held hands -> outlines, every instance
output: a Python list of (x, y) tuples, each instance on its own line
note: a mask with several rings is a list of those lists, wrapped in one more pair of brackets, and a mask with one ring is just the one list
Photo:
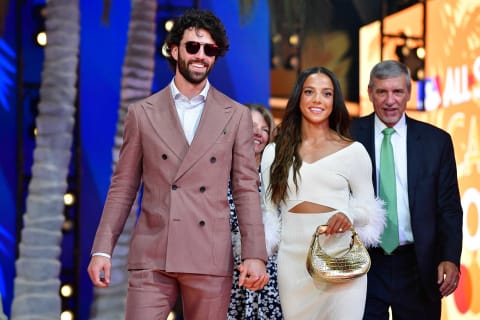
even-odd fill
[(460, 277), (460, 273), (456, 265), (449, 261), (442, 261), (438, 266), (438, 278), (437, 282), (439, 285), (439, 289), (442, 296), (445, 297), (449, 295), (455, 291), (458, 285)]
[(259, 290), (263, 288), (267, 284), (269, 280), (269, 276), (266, 272), (266, 269), (264, 261), (257, 259), (245, 259), (242, 264), (237, 267), (240, 272), (239, 281), (239, 287), (243, 286), (250, 290)]
[(91, 280), (94, 285), (101, 288), (107, 288), (109, 284), (110, 280), (111, 261), (109, 258), (102, 256), (92, 256), (87, 270)]
[(343, 233), (351, 229), (352, 224), (346, 215), (340, 212), (337, 212), (337, 213), (330, 217), (331, 218), (327, 221), (328, 226), (325, 231), (325, 235), (330, 235), (338, 233)]

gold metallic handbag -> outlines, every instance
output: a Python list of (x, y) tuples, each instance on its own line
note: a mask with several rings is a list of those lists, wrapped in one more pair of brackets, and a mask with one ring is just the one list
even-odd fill
[(358, 237), (358, 236), (352, 225), (350, 230), (352, 234), (352, 238), (348, 252), (338, 257), (333, 257), (327, 254), (322, 248), (318, 237), (325, 232), (327, 225), (321, 225), (316, 228), (308, 251), (306, 263), (307, 270), (313, 279), (326, 282), (343, 282), (358, 277), (367, 273), (370, 267), (370, 257), (368, 252)]

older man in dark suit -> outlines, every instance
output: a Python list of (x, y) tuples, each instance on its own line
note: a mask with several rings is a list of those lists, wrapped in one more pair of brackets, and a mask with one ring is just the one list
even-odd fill
[[(429, 124), (411, 119), (404, 113), (411, 94), (411, 83), (409, 70), (406, 66), (396, 61), (384, 61), (377, 64), (371, 71), (368, 93), (375, 112), (365, 117), (353, 120), (352, 133), (354, 138), (364, 144), (371, 157), (374, 169), (373, 182), (381, 197), (386, 189), (393, 189), (394, 193), (393, 198), (385, 197), (387, 208), (393, 208), (395, 214), (391, 215), (389, 210), (388, 222), (382, 238), (386, 245), (370, 250), (372, 265), (368, 275), (367, 301), (364, 319), (388, 319), (390, 307), (394, 319), (440, 319), (441, 311), (441, 298), (450, 294), (456, 289), (460, 275), (459, 270), (462, 245), (462, 215), (453, 145), (450, 135), (446, 132)], [(395, 174), (391, 183), (382, 187), (380, 169), (383, 131), (391, 133)]]
[[(141, 211), (133, 233), (128, 257), (129, 279), (126, 312), (126, 319), (166, 319), (180, 293), (184, 305), (183, 314), (186, 319), (225, 319), (229, 304), (233, 267), (227, 186), (230, 178), (241, 233), (243, 266), (239, 284), (254, 290), (262, 288), (268, 280), (265, 268), (267, 258), (258, 187), (258, 174), (254, 154), (251, 116), (248, 109), (219, 92), (209, 84), (207, 77), (217, 58), (228, 50), (228, 41), (224, 27), (217, 17), (207, 11), (191, 9), (177, 20), (167, 39), (169, 61), (175, 72), (175, 77), (167, 87), (130, 107), (125, 122), (124, 141), (92, 249), (92, 256), (88, 271), (95, 286), (106, 287), (110, 279), (111, 255), (125, 223), (139, 186), (143, 181), (144, 189)], [(105, 279), (100, 276), (104, 271)]]

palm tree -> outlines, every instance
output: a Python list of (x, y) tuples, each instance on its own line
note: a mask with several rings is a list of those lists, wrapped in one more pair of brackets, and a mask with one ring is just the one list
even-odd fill
[(3, 311), (2, 298), (1, 294), (0, 297), (0, 320), (8, 320), (6, 316)]
[(79, 42), (79, 13), (78, 0), (48, 0), (46, 7), (46, 30), (48, 34), (48, 43), (46, 47), (40, 92), (39, 112), (36, 121), (37, 134), (33, 159), (32, 176), (29, 186), (19, 249), (19, 257), (16, 262), (16, 277), (14, 281), (14, 298), (12, 308), (12, 319), (46, 319), (58, 319), (61, 312), (61, 300), (59, 294), (60, 281), (59, 277), (61, 264), (59, 258), (61, 250), (62, 228), (64, 221), (64, 195), (68, 186), (67, 182), (73, 137), (75, 107)]
[[(123, 141), (124, 121), (129, 105), (133, 102), (150, 95), (154, 71), (155, 36), (157, 4), (157, 0), (133, 0), (128, 35), (126, 54), (122, 71), (121, 90), (121, 98), (113, 152), (113, 167), (115, 167), (118, 160), (119, 150)], [(134, 205), (114, 251), (112, 262), (111, 282), (108, 289), (94, 288), (94, 299), (91, 309), (91, 319), (105, 319), (112, 320), (125, 318), (125, 302), (127, 287), (127, 272), (126, 263), (130, 238), (137, 214), (138, 205)], [(104, 0), (104, 8), (108, 11), (110, 0)], [(108, 13), (104, 11), (104, 18), (108, 17)], [(134, 203), (138, 204), (138, 200)]]

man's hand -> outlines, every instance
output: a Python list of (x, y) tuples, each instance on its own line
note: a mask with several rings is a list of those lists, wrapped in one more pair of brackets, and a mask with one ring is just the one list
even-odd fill
[(460, 273), (456, 265), (449, 261), (442, 261), (438, 266), (438, 278), (437, 283), (439, 284), (439, 288), (441, 295), (445, 297), (449, 295), (455, 291), (458, 285), (460, 278)]
[(240, 272), (239, 283), (240, 288), (242, 286), (250, 290), (259, 290), (263, 288), (267, 284), (269, 280), (269, 276), (266, 272), (265, 262), (259, 259), (245, 259), (242, 264), (237, 267)]
[(87, 270), (91, 280), (94, 285), (98, 287), (104, 288), (108, 287), (110, 280), (111, 261), (109, 258), (102, 256), (92, 256)]

